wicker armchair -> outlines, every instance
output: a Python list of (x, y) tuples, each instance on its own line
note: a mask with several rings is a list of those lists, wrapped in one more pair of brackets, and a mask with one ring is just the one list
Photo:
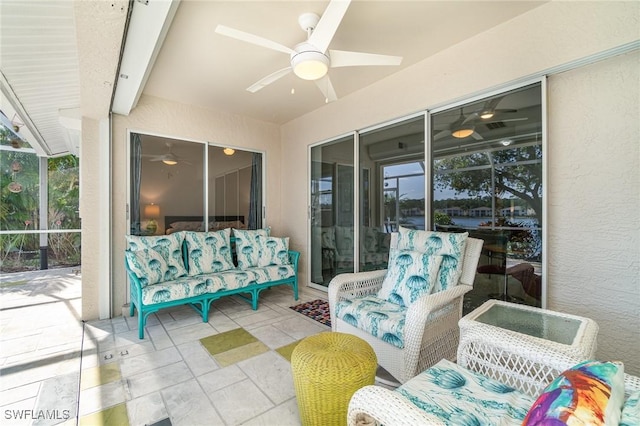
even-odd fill
[[(459, 337), (458, 321), (461, 318), (464, 294), (472, 290), (483, 241), (467, 237), (462, 269), (458, 284), (446, 290), (419, 298), (407, 309), (404, 328), (404, 346), (400, 348), (384, 341), (336, 317), (336, 306), (340, 301), (376, 294), (382, 285), (386, 270), (357, 273), (340, 274), (331, 281), (328, 292), (332, 330), (355, 335), (365, 340), (373, 347), (378, 359), (378, 364), (386, 370), (402, 384), (443, 358), (455, 361)], [(392, 247), (396, 236), (392, 235)]]

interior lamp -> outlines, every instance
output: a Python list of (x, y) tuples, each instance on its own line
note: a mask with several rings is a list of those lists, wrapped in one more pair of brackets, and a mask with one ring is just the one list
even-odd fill
[(235, 152), (235, 150), (227, 147), (223, 149), (223, 153), (228, 156), (230, 156), (234, 154)]
[(176, 165), (177, 163), (177, 161), (173, 159), (166, 158), (162, 160), (163, 163), (167, 165)]
[(327, 74), (329, 65), (329, 58), (309, 45), (309, 50), (304, 50), (300, 52), (298, 46), (296, 49), (297, 52), (292, 55), (291, 59), (291, 63), (294, 73), (300, 78), (306, 80), (317, 80), (323, 77)]
[(480, 118), (484, 120), (492, 118), (494, 115), (494, 111), (492, 110), (485, 110), (480, 113)]
[(157, 223), (156, 219), (160, 217), (160, 209), (158, 205), (152, 203), (145, 205), (144, 210), (144, 216), (149, 219), (146, 227), (146, 231), (154, 235), (157, 230)]

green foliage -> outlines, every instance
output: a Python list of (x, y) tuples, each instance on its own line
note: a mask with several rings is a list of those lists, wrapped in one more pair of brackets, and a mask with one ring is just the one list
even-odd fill
[(434, 223), (437, 225), (454, 225), (454, 221), (447, 214), (436, 211), (434, 214)]

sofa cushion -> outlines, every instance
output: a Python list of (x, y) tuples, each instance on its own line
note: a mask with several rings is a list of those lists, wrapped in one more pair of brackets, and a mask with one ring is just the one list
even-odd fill
[(236, 269), (213, 274), (204, 275), (200, 278), (206, 279), (208, 284), (208, 291), (211, 293), (222, 291), (234, 290), (255, 284), (255, 279), (254, 275), (246, 270), (240, 270)]
[(349, 255), (353, 256), (354, 250), (354, 231), (353, 227), (336, 226), (335, 229), (336, 247), (339, 255)]
[(321, 244), (323, 249), (335, 250), (337, 249), (336, 244), (335, 228), (331, 226), (329, 227), (321, 227)]
[(434, 255), (440, 255), (443, 257), (438, 276), (436, 280), (434, 292), (448, 289), (449, 287), (457, 285), (462, 269), (462, 261), (465, 250), (468, 233), (451, 233), (415, 230), (400, 227), (397, 239), (397, 246), (392, 248), (424, 252)]
[(171, 272), (170, 280), (187, 275), (187, 271), (185, 265), (182, 252), (182, 246), (184, 238), (184, 232), (178, 232), (170, 235), (158, 236), (134, 236), (130, 235), (126, 237), (128, 245), (127, 250), (132, 251), (136, 251), (144, 249), (152, 249), (159, 253), (163, 258), (167, 264)]
[(233, 229), (233, 234), (235, 238), (236, 250), (236, 254), (239, 268), (245, 269), (257, 266), (261, 253), (261, 240), (265, 239), (269, 236), (268, 231), (264, 229), (252, 230), (245, 230)]
[(142, 287), (171, 279), (171, 274), (168, 265), (162, 256), (154, 250), (150, 249), (143, 249), (134, 251), (125, 250), (125, 256), (129, 269), (136, 275)]
[(365, 331), (382, 340), (390, 344), (400, 348), (404, 348), (404, 337), (403, 335), (407, 308), (406, 307), (372, 296), (366, 296), (357, 298), (340, 301), (336, 306), (336, 316), (345, 322), (361, 330)]
[(289, 237), (280, 238), (278, 237), (268, 237), (260, 239), (261, 248), (260, 246), (261, 254), (258, 259), (257, 265), (258, 267), (274, 265), (285, 265), (289, 264), (289, 257), (288, 253), (289, 245)]
[(215, 232), (186, 232), (185, 237), (185, 243), (187, 248), (188, 276), (194, 276), (208, 273), (219, 272), (235, 268), (231, 257), (230, 240), (230, 229), (225, 229)]
[(462, 367), (447, 360), (442, 360), (433, 366), (407, 382), (395, 390), (419, 408), (440, 418), (446, 425), (520, 425), (532, 403), (534, 398)]
[(382, 286), (377, 295), (379, 298), (408, 307), (420, 297), (434, 292), (434, 286), (443, 257), (416, 251), (391, 249), (387, 271), (384, 278)]
[(207, 281), (199, 277), (182, 277), (172, 281), (163, 282), (147, 286), (142, 289), (142, 301), (145, 305), (149, 305), (177, 300), (181, 300), (187, 298), (202, 295), (207, 293)]
[(522, 425), (570, 424), (601, 425), (615, 425), (619, 424), (624, 397), (624, 368), (622, 364), (610, 362), (590, 361), (585, 361), (563, 372), (550, 383), (532, 405)]
[(276, 281), (281, 280), (295, 276), (295, 271), (292, 265), (270, 265), (272, 266), (259, 267), (247, 269), (246, 272), (251, 273), (256, 284), (260, 284), (272, 281)]

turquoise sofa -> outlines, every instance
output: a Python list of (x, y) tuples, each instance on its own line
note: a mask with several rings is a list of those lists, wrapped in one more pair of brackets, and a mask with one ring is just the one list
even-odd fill
[(288, 250), (288, 238), (271, 237), (266, 230), (246, 231), (235, 230), (234, 237), (230, 237), (230, 228), (215, 232), (197, 232), (183, 231), (161, 236), (127, 236), (127, 248), (125, 252), (125, 268), (130, 281), (130, 316), (138, 311), (139, 338), (144, 339), (144, 327), (148, 316), (162, 309), (182, 305), (189, 305), (202, 315), (203, 322), (207, 322), (212, 301), (231, 295), (237, 295), (251, 303), (253, 310), (257, 310), (259, 294), (264, 290), (279, 285), (289, 285), (293, 290), (294, 299), (298, 301), (298, 283), (297, 276), (299, 252)]

